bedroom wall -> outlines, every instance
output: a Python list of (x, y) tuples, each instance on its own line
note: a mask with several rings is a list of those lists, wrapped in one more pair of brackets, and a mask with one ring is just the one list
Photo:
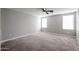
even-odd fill
[(0, 9), (0, 41), (1, 39), (1, 7)]
[[(73, 31), (71, 30), (63, 30), (62, 27), (62, 20), (63, 20), (62, 16), (65, 15), (73, 14), (74, 15), (74, 19), (76, 19), (76, 13), (71, 13), (67, 14), (63, 14), (50, 16), (47, 17), (47, 28), (42, 28), (42, 31), (49, 32), (58, 33), (62, 33), (72, 35), (76, 35), (76, 27)], [(74, 23), (75, 23), (75, 22), (74, 21)], [(74, 25), (74, 27), (75, 27), (75, 26)]]
[(79, 45), (79, 7), (78, 9), (77, 18), (76, 25), (77, 31), (76, 29), (76, 33), (77, 37), (76, 35), (77, 39)]
[(1, 9), (2, 23), (2, 40), (12, 39), (10, 38), (12, 38), (21, 36), (33, 33), (41, 31), (40, 30), (40, 18), (38, 17), (27, 14), (26, 14), (19, 12), (8, 9)]

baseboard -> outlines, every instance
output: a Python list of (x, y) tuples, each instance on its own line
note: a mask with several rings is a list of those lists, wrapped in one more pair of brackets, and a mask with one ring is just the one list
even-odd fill
[[(13, 37), (13, 38), (0, 41), (1, 43), (12, 40), (16, 40), (15, 39), (27, 36), (35, 34), (35, 33), (30, 33), (32, 34), (21, 35), (23, 36)], [(39, 32), (35, 32), (37, 33)]]

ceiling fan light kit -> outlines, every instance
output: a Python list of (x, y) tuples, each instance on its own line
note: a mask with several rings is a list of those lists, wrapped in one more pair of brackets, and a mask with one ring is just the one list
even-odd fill
[(46, 8), (42, 8), (42, 11), (46, 13), (46, 14), (53, 13), (53, 10), (47, 10)]

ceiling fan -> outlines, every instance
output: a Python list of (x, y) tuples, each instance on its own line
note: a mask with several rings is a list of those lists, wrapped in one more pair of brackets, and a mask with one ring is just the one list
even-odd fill
[(42, 11), (46, 13), (47, 14), (51, 13), (52, 12), (53, 14), (53, 10), (47, 10), (46, 8), (42, 8)]

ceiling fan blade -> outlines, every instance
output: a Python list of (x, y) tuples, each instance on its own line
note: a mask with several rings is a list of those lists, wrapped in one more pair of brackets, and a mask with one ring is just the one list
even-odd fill
[(47, 11), (46, 14), (49, 14)]
[(53, 12), (53, 10), (50, 10), (50, 12)]
[(53, 12), (53, 10), (48, 10), (48, 12)]

